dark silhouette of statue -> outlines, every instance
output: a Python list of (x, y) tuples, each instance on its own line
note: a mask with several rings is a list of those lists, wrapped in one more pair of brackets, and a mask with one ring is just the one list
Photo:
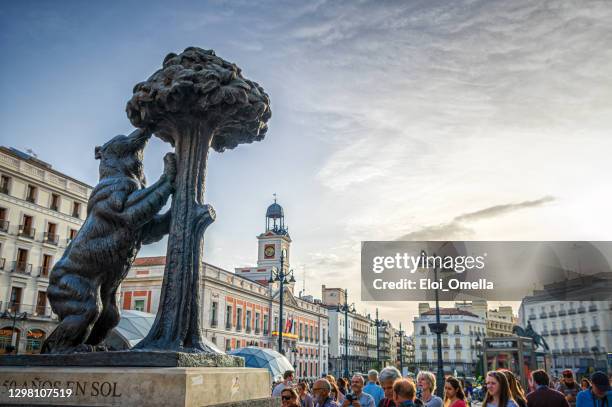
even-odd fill
[(528, 321), (527, 328), (523, 328), (517, 325), (513, 326), (513, 333), (519, 336), (531, 338), (533, 342), (535, 348), (540, 347), (546, 351), (548, 351), (549, 347), (546, 341), (543, 336), (535, 332), (532, 326), (530, 321)]
[(205, 229), (215, 220), (215, 213), (211, 206), (204, 204), (205, 181), (208, 153), (211, 148), (219, 152), (234, 148), (240, 144), (262, 140), (267, 132), (267, 122), (271, 116), (269, 97), (258, 84), (243, 77), (241, 68), (219, 57), (211, 50), (189, 47), (179, 55), (172, 53), (166, 56), (162, 67), (148, 79), (134, 87), (133, 95), (126, 108), (128, 116), (134, 126), (151, 129), (155, 135), (174, 146), (177, 158), (176, 192), (173, 196), (166, 262), (159, 307), (154, 324), (146, 337), (136, 346), (135, 350), (166, 350), (195, 353), (210, 353), (216, 352), (203, 342), (200, 321), (200, 285), (202, 266), (203, 236)]
[(51, 272), (47, 293), (52, 309), (59, 317), (60, 323), (44, 343), (41, 353), (64, 353), (92, 351), (119, 322), (119, 313), (116, 301), (116, 290), (127, 274), (142, 244), (152, 243), (159, 240), (168, 233), (170, 224), (170, 212), (158, 214), (174, 190), (174, 181), (176, 174), (176, 161), (173, 152), (164, 157), (164, 173), (155, 184), (146, 188), (143, 166), (143, 151), (152, 133), (138, 129), (128, 136), (119, 135), (95, 150), (95, 158), (100, 160), (99, 171), (100, 182), (92, 191), (87, 208), (87, 218), (79, 231)]

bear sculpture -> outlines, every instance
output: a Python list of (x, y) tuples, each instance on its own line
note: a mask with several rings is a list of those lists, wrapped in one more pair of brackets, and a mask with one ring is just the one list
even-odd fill
[(118, 324), (120, 317), (116, 300), (117, 288), (128, 272), (142, 244), (152, 243), (159, 240), (168, 233), (170, 225), (170, 211), (164, 214), (158, 214), (174, 191), (174, 179), (176, 175), (176, 161), (173, 153), (168, 153), (164, 158), (164, 172), (156, 183), (147, 188), (143, 168), (143, 152), (151, 133), (138, 129), (128, 136), (118, 135), (102, 146), (95, 149), (95, 158), (100, 160), (99, 171), (100, 181), (91, 194), (87, 207), (87, 218), (76, 236), (51, 271), (47, 293), (52, 309), (59, 317), (60, 323), (44, 343), (40, 353), (66, 353), (95, 351), (110, 330)]

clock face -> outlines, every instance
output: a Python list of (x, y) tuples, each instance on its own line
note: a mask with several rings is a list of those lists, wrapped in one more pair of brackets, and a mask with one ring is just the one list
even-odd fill
[(271, 246), (266, 246), (264, 252), (266, 258), (273, 258), (275, 254), (275, 251), (274, 246), (270, 245)]

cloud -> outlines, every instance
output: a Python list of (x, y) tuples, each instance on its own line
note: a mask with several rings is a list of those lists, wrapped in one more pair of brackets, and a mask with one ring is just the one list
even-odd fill
[(475, 231), (464, 224), (467, 223), (493, 218), (523, 209), (539, 207), (556, 199), (551, 196), (545, 196), (536, 200), (498, 205), (493, 206), (472, 212), (462, 214), (456, 217), (450, 222), (437, 225), (428, 226), (421, 229), (404, 235), (395, 240), (412, 241), (460, 240), (466, 240), (473, 236)]

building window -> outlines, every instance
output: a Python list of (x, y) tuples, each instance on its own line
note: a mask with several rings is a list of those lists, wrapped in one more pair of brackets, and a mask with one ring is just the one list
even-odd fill
[(226, 329), (231, 329), (232, 327), (232, 307), (233, 306), (229, 305), (227, 306), (226, 307)]
[(46, 277), (48, 277), (49, 273), (51, 269), (52, 261), (52, 256), (47, 254), (43, 254), (42, 264), (41, 267), (40, 271), (39, 276)]
[(216, 327), (218, 319), (217, 320), (218, 306), (218, 302), (214, 301), (211, 304), (211, 323), (210, 321), (211, 327)]
[(31, 264), (28, 263), (28, 250), (20, 248), (17, 251), (17, 259), (14, 266), (13, 271), (18, 273), (29, 274), (31, 271)]
[(36, 310), (36, 314), (40, 316), (44, 316), (46, 311), (46, 303), (47, 301), (46, 292), (42, 291), (38, 291), (37, 298)]
[(269, 333), (268, 318), (269, 320), (268, 315), (264, 315), (263, 320), (263, 334), (266, 335)]
[(68, 235), (67, 244), (70, 244), (75, 238), (77, 234), (77, 230), (75, 229), (70, 228)]
[(78, 218), (80, 218), (81, 205), (80, 203), (75, 201), (73, 204), (72, 216)]
[(236, 330), (241, 331), (242, 329), (242, 308), (237, 308), (237, 317)]
[(225, 351), (227, 352), (231, 351), (231, 341), (230, 339), (226, 339), (225, 342)]
[(26, 348), (25, 353), (31, 354), (40, 353), (41, 347), (43, 342), (45, 338), (45, 334), (42, 330), (36, 329), (32, 329), (27, 332), (27, 337)]
[(260, 313), (256, 313), (255, 316), (255, 333), (257, 333), (257, 335), (260, 331)]
[(300, 341), (303, 340), (303, 325), (301, 322), (299, 325), (299, 339)]
[(9, 223), (7, 219), (7, 209), (5, 208), (1, 208), (0, 206), (0, 232), (8, 232)]
[(136, 299), (134, 302), (134, 310), (143, 312), (145, 308), (145, 300), (143, 299)]
[(20, 310), (22, 294), (22, 288), (20, 287), (12, 287), (11, 289), (10, 302), (10, 306), (11, 312), (19, 312)]
[(59, 241), (59, 237), (57, 234), (57, 226), (55, 223), (49, 222), (47, 225), (47, 229), (44, 235), (44, 242), (50, 244), (57, 245)]
[(52, 193), (51, 196), (50, 205), (50, 209), (54, 210), (55, 211), (59, 211), (60, 200), (60, 196), (58, 194)]
[(24, 215), (22, 225), (20, 225), (19, 230), (19, 235), (25, 237), (32, 239), (34, 238), (35, 230), (32, 226), (33, 226), (33, 217), (28, 215)]
[(28, 184), (27, 188), (26, 197), (26, 201), (33, 203), (36, 203), (37, 188), (35, 186)]
[(7, 194), (8, 196), (9, 192), (11, 178), (5, 175), (2, 175), (0, 179), (0, 193)]
[(251, 320), (252, 314), (250, 310), (247, 310), (246, 313), (246, 331), (249, 332), (251, 331)]

